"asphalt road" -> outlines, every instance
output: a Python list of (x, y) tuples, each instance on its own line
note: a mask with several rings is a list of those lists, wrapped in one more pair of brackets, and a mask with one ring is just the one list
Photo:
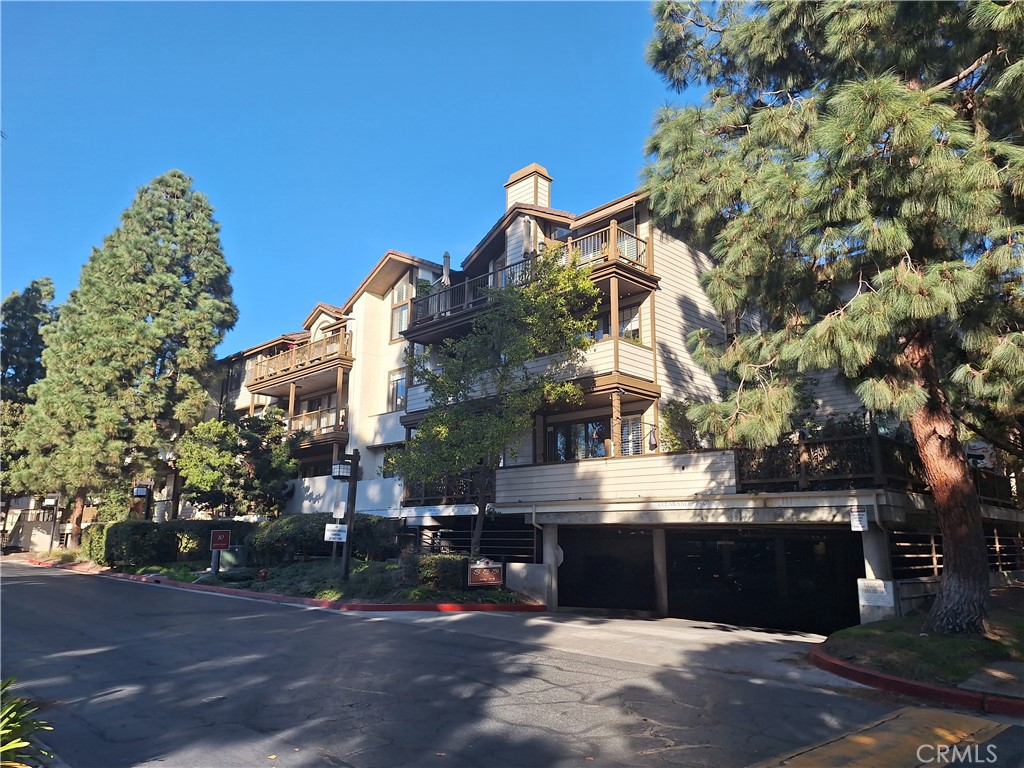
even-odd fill
[(901, 706), (898, 699), (845, 682), (808, 666), (803, 657), (814, 636), (753, 631), (680, 620), (645, 621), (546, 614), (348, 614), (240, 599), (4, 562), (0, 574), (0, 656), (4, 676), (16, 675), (21, 693), (44, 703), (41, 715), (56, 727), (46, 740), (71, 768), (134, 766), (205, 767), (401, 766), (743, 766), (852, 729)]

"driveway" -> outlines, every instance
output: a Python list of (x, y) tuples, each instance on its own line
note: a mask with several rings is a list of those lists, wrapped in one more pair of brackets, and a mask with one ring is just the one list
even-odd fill
[(48, 741), (72, 768), (132, 766), (521, 766), (627, 765), (742, 766), (848, 731), (898, 708), (899, 700), (822, 673), (803, 660), (814, 635), (768, 632), (673, 619), (651, 621), (548, 614), (338, 613), (5, 563), (1, 572), (3, 674), (17, 676), (24, 693), (47, 703), (42, 715), (56, 726)]

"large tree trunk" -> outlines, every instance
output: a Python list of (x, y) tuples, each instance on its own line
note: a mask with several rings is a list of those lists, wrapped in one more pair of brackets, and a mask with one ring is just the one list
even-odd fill
[[(84, 511), (86, 500), (86, 489), (81, 488), (76, 490), (75, 498), (71, 516), (69, 521), (71, 525), (71, 543), (76, 546), (80, 544), (82, 531), (81, 524), (84, 515)], [(60, 514), (57, 509), (58, 523)]]
[(911, 339), (906, 348), (907, 360), (920, 378), (919, 382), (928, 394), (928, 403), (910, 416), (911, 428), (938, 513), (943, 546), (943, 565), (940, 590), (925, 627), (931, 631), (953, 634), (979, 634), (984, 632), (989, 586), (987, 551), (981, 519), (981, 507), (949, 404), (940, 386), (936, 368), (934, 347), (930, 335), (922, 332)]

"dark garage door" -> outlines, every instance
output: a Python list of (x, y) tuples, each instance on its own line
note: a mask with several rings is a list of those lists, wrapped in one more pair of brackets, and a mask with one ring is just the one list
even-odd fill
[(614, 528), (609, 526), (586, 528), (559, 526), (558, 543), (563, 552), (563, 561), (558, 571), (559, 605), (566, 607), (579, 607), (652, 611), (656, 609), (652, 536), (650, 530), (638, 528)]
[(666, 538), (669, 590), (669, 612), (671, 616), (777, 629), (826, 633), (859, 623), (856, 580), (864, 576), (862, 547), (859, 534), (849, 531), (786, 532), (784, 537), (776, 531), (721, 531), (697, 532), (668, 530)]

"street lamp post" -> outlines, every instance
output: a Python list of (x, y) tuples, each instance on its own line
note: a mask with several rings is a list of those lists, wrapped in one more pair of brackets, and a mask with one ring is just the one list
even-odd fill
[(350, 454), (345, 454), (332, 464), (332, 478), (339, 480), (348, 480), (348, 486), (347, 501), (345, 511), (346, 536), (343, 544), (342, 567), (342, 581), (348, 581), (351, 561), (352, 540), (357, 488), (359, 471), (360, 454), (358, 448)]

